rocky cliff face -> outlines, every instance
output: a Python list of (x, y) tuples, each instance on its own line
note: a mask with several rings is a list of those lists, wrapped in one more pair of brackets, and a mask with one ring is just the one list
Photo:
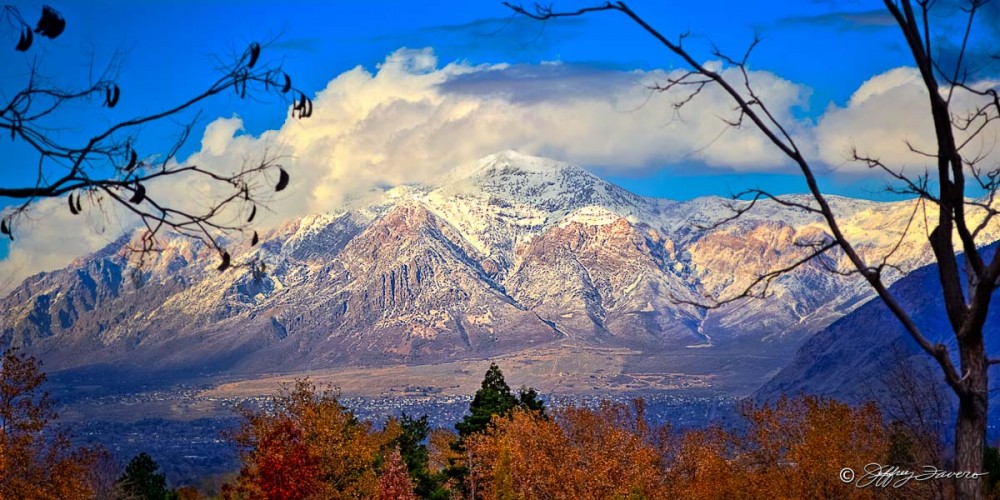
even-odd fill
[[(214, 272), (215, 256), (198, 243), (173, 237), (139, 269), (123, 255), (124, 239), (59, 271), (32, 276), (1, 301), (0, 346), (24, 346), (43, 355), (49, 371), (130, 362), (147, 369), (180, 370), (193, 373), (257, 373), (300, 370), (350, 364), (424, 363), (494, 355), (559, 343), (639, 349), (653, 356), (670, 350), (738, 345), (744, 355), (794, 349), (809, 333), (822, 329), (871, 296), (859, 279), (827, 272), (845, 265), (835, 252), (769, 283), (769, 299), (735, 303), (706, 312), (684, 302), (706, 302), (705, 295), (724, 298), (740, 293), (759, 274), (792, 264), (812, 250), (802, 244), (827, 237), (816, 215), (765, 201), (740, 220), (702, 231), (696, 227), (731, 215), (727, 199), (704, 198), (682, 203), (636, 196), (572, 165), (505, 151), (456, 170), (434, 185), (395, 188), (372, 205), (296, 219), (267, 234), (254, 249), (233, 247), (236, 267), (224, 273)], [(862, 251), (875, 256), (894, 247), (899, 235), (883, 228), (908, 219), (913, 205), (831, 198), (847, 232), (860, 238)], [(910, 233), (892, 259), (911, 268), (929, 260), (921, 235)], [(250, 263), (266, 265), (263, 276), (252, 273)], [(996, 239), (992, 227), (984, 237)]]

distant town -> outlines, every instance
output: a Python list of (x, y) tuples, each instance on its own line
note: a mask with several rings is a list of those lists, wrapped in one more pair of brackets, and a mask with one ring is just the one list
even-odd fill
[[(124, 461), (145, 451), (161, 465), (170, 484), (195, 484), (212, 481), (225, 474), (234, 472), (239, 468), (235, 447), (222, 434), (235, 428), (238, 422), (236, 410), (240, 405), (265, 406), (272, 396), (232, 398), (205, 397), (200, 388), (184, 387), (173, 390), (166, 389), (126, 394), (111, 394), (76, 400), (63, 413), (71, 417), (65, 424), (78, 445), (99, 444), (110, 450), (119, 460)], [(625, 403), (640, 397), (645, 401), (647, 419), (653, 423), (668, 423), (678, 429), (700, 427), (711, 422), (733, 424), (733, 408), (738, 400), (732, 397), (674, 394), (615, 393), (611, 394), (541, 396), (552, 406), (569, 405), (596, 407), (603, 401)], [(339, 402), (360, 419), (381, 425), (386, 417), (404, 414), (418, 417), (426, 414), (432, 428), (452, 428), (468, 410), (472, 396), (434, 395), (434, 388), (426, 387), (425, 394), (376, 397), (342, 396)], [(161, 408), (172, 403), (181, 404), (206, 404), (212, 408), (212, 416), (185, 420), (142, 417), (147, 414), (144, 408)], [(79, 408), (132, 408), (131, 417), (115, 413), (117, 420), (109, 420), (98, 411), (81, 414)]]

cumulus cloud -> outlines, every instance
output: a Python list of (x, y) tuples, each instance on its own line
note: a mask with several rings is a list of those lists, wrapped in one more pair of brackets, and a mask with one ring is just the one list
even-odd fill
[[(873, 77), (861, 85), (844, 107), (830, 106), (819, 120), (815, 129), (815, 143), (820, 161), (844, 173), (858, 173), (868, 170), (864, 164), (848, 161), (855, 149), (859, 155), (876, 158), (896, 170), (912, 175), (923, 173), (925, 169), (936, 170), (935, 160), (911, 150), (911, 146), (919, 151), (932, 154), (936, 153), (936, 142), (928, 95), (917, 69), (904, 67), (893, 69)], [(962, 154), (967, 158), (983, 157), (983, 164), (997, 164), (1000, 160), (1000, 154), (993, 149), (997, 141), (997, 127), (989, 127), (968, 143)], [(953, 116), (961, 117), (983, 103), (982, 98), (958, 89), (952, 97)], [(954, 130), (959, 143), (966, 142), (969, 132)], [(997, 82), (982, 81), (974, 85), (982, 88), (997, 88)], [(947, 91), (942, 89), (942, 95), (947, 96)]]
[(19, 218), (14, 230), (16, 240), (10, 243), (10, 254), (0, 262), (0, 294), (4, 294), (28, 277), (39, 272), (61, 268), (83, 255), (103, 248), (121, 235), (125, 228), (132, 225), (131, 221), (121, 221), (114, 210), (91, 209), (89, 203), (83, 214), (75, 216), (67, 211), (65, 199), (42, 199), (33, 206), (26, 217)]
[[(307, 191), (293, 211), (328, 209), (379, 186), (426, 181), (457, 165), (474, 160), (498, 150), (511, 148), (622, 172), (652, 168), (686, 159), (722, 168), (774, 169), (785, 162), (751, 127), (732, 131), (722, 120), (736, 117), (731, 104), (719, 90), (707, 88), (680, 112), (672, 106), (684, 94), (664, 95), (650, 91), (645, 85), (662, 82), (678, 73), (604, 71), (559, 64), (523, 65), (474, 65), (455, 63), (439, 66), (431, 50), (402, 50), (390, 55), (374, 74), (359, 67), (338, 76), (316, 96), (314, 117), (306, 121), (288, 121), (270, 140), (282, 145), (294, 159), (295, 170)], [(760, 94), (769, 101), (780, 119), (797, 127), (790, 110), (807, 98), (807, 89), (764, 71), (752, 74)]]
[[(187, 161), (220, 167), (268, 148), (286, 154), (295, 194), (274, 200), (272, 220), (333, 209), (350, 200), (363, 198), (388, 186), (430, 181), (457, 166), (506, 148), (547, 156), (617, 172), (637, 172), (685, 160), (727, 169), (773, 170), (783, 168), (787, 162), (750, 126), (734, 131), (723, 122), (736, 116), (725, 94), (708, 87), (680, 112), (672, 105), (687, 94), (662, 94), (648, 90), (647, 86), (681, 74), (677, 72), (625, 72), (554, 63), (531, 65), (473, 65), (462, 62), (440, 65), (431, 49), (402, 49), (388, 56), (373, 73), (359, 66), (336, 77), (314, 97), (314, 116), (306, 121), (289, 120), (280, 128), (257, 137), (234, 135), (243, 126), (237, 118), (221, 119), (207, 127), (202, 150)], [(808, 97), (808, 89), (766, 72), (753, 72), (756, 87), (782, 121), (800, 128), (790, 111)]]
[(212, 122), (206, 127), (201, 144), (201, 153), (216, 156), (220, 155), (225, 152), (227, 146), (232, 140), (235, 133), (243, 129), (243, 125), (242, 120), (235, 116), (229, 119), (223, 118), (219, 118)]
[[(703, 164), (714, 168), (742, 171), (779, 171), (790, 168), (788, 161), (748, 121), (738, 130), (723, 122), (737, 116), (727, 95), (709, 85), (678, 111), (673, 105), (687, 96), (686, 92), (653, 92), (647, 87), (681, 75), (679, 71), (623, 71), (555, 63), (527, 65), (450, 63), (441, 65), (431, 49), (402, 49), (388, 56), (373, 72), (358, 66), (335, 77), (315, 96), (313, 117), (302, 121), (289, 118), (281, 127), (255, 136), (245, 133), (240, 117), (219, 118), (206, 127), (199, 151), (185, 161), (229, 173), (246, 159), (259, 158), (265, 151), (278, 156), (292, 175), (291, 187), (268, 201), (268, 211), (258, 215), (258, 224), (274, 225), (295, 216), (337, 209), (347, 201), (367, 198), (389, 186), (430, 181), (454, 168), (505, 148), (552, 157), (619, 174), (638, 174), (677, 164)], [(806, 103), (810, 88), (765, 71), (750, 72), (757, 93), (798, 141), (807, 157), (846, 172), (859, 167), (844, 163), (851, 146), (903, 165), (920, 164), (903, 140), (926, 145), (933, 139), (919, 77), (912, 69), (902, 68), (878, 75), (863, 84), (843, 107), (831, 106), (815, 121), (797, 118), (796, 108)], [(62, 232), (67, 214), (44, 201), (35, 208), (35, 218), (52, 218), (14, 246), (10, 258), (0, 262), (0, 275), (24, 275), (62, 265), (109, 240), (71, 231), (72, 237), (57, 245), (48, 233)], [(200, 203), (214, 194), (210, 185), (190, 185), (179, 179), (169, 179), (148, 188), (172, 195), (181, 203)], [(742, 81), (737, 71), (711, 63), (733, 81)]]

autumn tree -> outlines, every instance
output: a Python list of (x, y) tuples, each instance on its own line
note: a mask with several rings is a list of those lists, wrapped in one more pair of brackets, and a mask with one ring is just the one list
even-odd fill
[(90, 465), (87, 476), (87, 490), (92, 493), (94, 498), (103, 499), (118, 499), (126, 496), (118, 482), (122, 472), (121, 466), (108, 449), (95, 449), (92, 454), (93, 459)]
[(703, 429), (690, 430), (677, 437), (674, 449), (670, 456), (670, 465), (666, 482), (670, 491), (676, 496), (695, 500), (721, 498), (734, 495), (742, 489), (739, 479), (741, 475), (736, 465), (730, 458), (732, 436), (720, 426), (714, 425)]
[[(856, 488), (843, 482), (839, 474), (844, 467), (849, 467), (861, 474), (868, 463), (886, 464), (889, 451), (889, 432), (876, 405), (871, 403), (855, 408), (839, 402), (805, 396), (794, 399), (784, 397), (772, 404), (744, 404), (740, 411), (747, 423), (746, 430), (726, 430), (716, 426), (687, 432), (678, 437), (670, 455), (666, 482), (674, 495), (695, 499), (734, 498), (871, 498), (881, 494), (879, 488)], [(914, 482), (901, 490), (910, 495), (918, 483)]]
[(459, 436), (451, 445), (455, 452), (464, 458), (452, 461), (451, 466), (444, 472), (451, 484), (460, 486), (467, 485), (468, 463), (465, 442), (469, 437), (484, 432), (495, 416), (504, 416), (518, 408), (544, 415), (544, 405), (535, 389), (523, 387), (515, 394), (507, 383), (501, 370), (495, 363), (491, 362), (479, 389), (475, 393), (468, 412), (455, 426)]
[(471, 436), (466, 440), (469, 470), (467, 490), (471, 498), (665, 498), (661, 459), (662, 455), (639, 407), (606, 403), (598, 409), (567, 407), (554, 410), (552, 418), (543, 418), (538, 412), (516, 409), (507, 415), (495, 417), (486, 431)]
[(224, 488), (224, 494), (230, 498), (302, 499), (370, 498), (376, 495), (379, 484), (377, 466), (383, 459), (388, 444), (399, 436), (399, 425), (391, 425), (380, 431), (367, 422), (360, 421), (340, 404), (335, 393), (327, 390), (319, 391), (306, 380), (299, 380), (289, 387), (285, 387), (262, 409), (244, 406), (241, 410), (241, 423), (231, 436), (238, 449), (241, 463), (240, 473), (236, 481)]
[(184, 486), (176, 489), (168, 499), (171, 500), (204, 500), (208, 498), (196, 488), (189, 486)]
[(430, 473), (440, 478), (443, 490), (454, 490), (458, 485), (458, 478), (448, 474), (462, 461), (462, 453), (457, 449), (458, 435), (450, 430), (442, 428), (437, 428), (430, 431), (428, 439), (428, 469)]
[(379, 482), (379, 486), (377, 496), (378, 500), (416, 500), (417, 497), (414, 491), (413, 483), (408, 472), (407, 466), (404, 462), (398, 448), (394, 448), (390, 453)]
[(0, 498), (75, 499), (90, 498), (94, 495), (91, 468), (99, 457), (99, 451), (91, 449), (74, 449), (65, 433), (52, 425), (56, 416), (49, 394), (40, 388), (46, 379), (37, 360), (12, 348), (3, 354), (0, 369)]
[[(247, 100), (269, 92), (292, 104), (292, 114), (299, 119), (312, 115), (312, 100), (293, 86), (291, 78), (280, 66), (262, 59), (267, 47), (255, 41), (230, 62), (219, 62), (220, 75), (193, 96), (146, 115), (123, 117), (115, 109), (120, 101), (156, 98), (133, 94), (116, 84), (113, 66), (76, 88), (55, 88), (36, 58), (24, 58), (24, 79), (18, 82), (6, 82), (5, 96), (0, 99), (0, 131), (9, 135), (13, 146), (27, 151), (38, 160), (8, 168), (37, 172), (34, 182), (23, 186), (0, 185), (0, 197), (17, 201), (13, 208), (0, 212), (0, 234), (14, 241), (33, 204), (44, 198), (65, 198), (67, 210), (76, 215), (113, 206), (137, 221), (144, 232), (133, 249), (142, 256), (158, 247), (157, 236), (165, 231), (201, 240), (219, 253), (222, 270), (231, 264), (221, 236), (243, 234), (254, 245), (259, 238), (250, 226), (260, 206), (266, 202), (270, 192), (283, 190), (289, 184), (289, 175), (271, 154), (249, 159), (224, 171), (176, 161), (194, 126), (194, 121), (180, 125), (175, 142), (164, 151), (140, 151), (140, 131), (154, 124), (176, 121), (210, 99), (230, 91)], [(27, 53), (48, 39), (58, 38), (70, 24), (55, 8), (44, 6), (36, 23), (29, 23), (17, 6), (5, 5), (0, 12), (4, 28), (11, 27), (19, 33), (19, 43), (9, 50)], [(199, 204), (179, 202), (164, 185), (166, 179), (177, 179), (211, 194)], [(71, 135), (54, 133), (73, 119), (70, 113), (81, 106), (91, 110), (91, 116), (81, 125), (85, 138), (74, 142)], [(14, 63), (14, 57), (5, 57), (5, 63)]]
[[(762, 198), (821, 217), (829, 233), (824, 239), (801, 243), (810, 249), (805, 257), (793, 265), (761, 275), (739, 296), (718, 298), (715, 304), (766, 295), (767, 285), (789, 270), (836, 250), (843, 256), (850, 271), (832, 270), (857, 275), (869, 285), (923, 352), (934, 361), (959, 402), (955, 427), (955, 469), (974, 472), (982, 470), (989, 401), (989, 367), (1000, 362), (988, 355), (983, 332), (992, 298), (1000, 279), (1000, 252), (983, 251), (981, 233), (998, 213), (994, 202), (1000, 183), (1000, 168), (990, 156), (1000, 117), (1000, 95), (995, 81), (978, 72), (984, 62), (973, 57), (968, 48), (978, 17), (989, 0), (968, 0), (952, 12), (963, 17), (959, 31), (944, 23), (940, 28), (933, 23), (944, 2), (921, 0), (884, 0), (884, 7), (898, 27), (926, 93), (926, 111), (933, 124), (934, 140), (928, 144), (906, 143), (909, 150), (933, 165), (925, 175), (909, 175), (905, 165), (886, 163), (875, 152), (853, 151), (850, 159), (882, 173), (897, 184), (891, 189), (914, 198), (914, 214), (921, 208), (935, 222), (927, 224), (927, 240), (937, 263), (939, 289), (953, 337), (947, 342), (936, 342), (888, 288), (887, 277), (894, 268), (889, 256), (865, 256), (845, 232), (817, 182), (813, 159), (800, 146), (801, 137), (779, 119), (754, 87), (748, 68), (749, 57), (760, 40), (755, 38), (741, 57), (730, 57), (714, 47), (711, 55), (735, 71), (723, 72), (703, 63), (684, 42), (687, 35), (672, 38), (662, 33), (623, 1), (609, 1), (574, 10), (556, 11), (548, 4), (536, 4), (533, 9), (507, 3), (515, 12), (541, 21), (601, 12), (617, 12), (635, 23), (689, 69), (654, 85), (653, 90), (678, 95), (678, 109), (695, 101), (702, 89), (711, 86), (722, 90), (735, 106), (735, 116), (723, 119), (732, 127), (751, 126), (798, 168), (814, 202), (806, 204), (774, 196), (762, 190), (748, 190), (752, 202), (736, 207), (735, 218), (750, 209)], [(955, 481), (959, 498), (982, 498), (982, 480), (965, 478)], [(913, 225), (902, 229), (903, 238)]]

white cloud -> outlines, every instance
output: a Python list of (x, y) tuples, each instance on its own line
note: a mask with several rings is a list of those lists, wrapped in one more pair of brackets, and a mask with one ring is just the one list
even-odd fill
[(927, 95), (915, 68), (898, 68), (876, 76), (867, 81), (853, 94), (845, 108), (831, 106), (820, 119), (816, 128), (816, 135), (819, 157), (824, 163), (848, 171), (868, 168), (863, 165), (847, 161), (855, 147), (860, 155), (877, 156), (892, 165), (900, 166), (918, 164), (922, 166), (926, 164), (926, 158), (921, 158), (908, 150), (906, 142), (916, 145), (933, 144), (934, 130), (928, 111), (929, 107)]
[[(449, 64), (440, 68), (431, 50), (403, 49), (389, 56), (373, 74), (359, 67), (337, 76), (316, 97), (313, 117), (304, 121), (291, 120), (264, 140), (280, 146), (295, 159), (290, 162), (296, 194), (274, 206), (284, 216), (330, 209), (381, 186), (427, 181), (451, 168), (502, 149), (513, 149), (618, 171), (633, 171), (690, 159), (722, 168), (767, 170), (781, 167), (785, 162), (752, 127), (731, 131), (722, 120), (736, 117), (729, 100), (719, 90), (707, 88), (679, 113), (672, 106), (679, 96), (654, 93), (644, 87), (679, 73), (601, 71), (550, 63), (530, 66)], [(753, 73), (759, 93), (770, 102), (779, 118), (799, 128), (789, 111), (806, 97), (806, 89), (766, 72)], [(226, 157), (246, 154), (242, 136), (228, 144)], [(194, 161), (211, 161), (201, 154)]]
[[(748, 121), (737, 131), (723, 122), (737, 117), (730, 99), (719, 89), (708, 86), (678, 112), (673, 104), (685, 94), (651, 92), (646, 86), (683, 74), (677, 71), (623, 72), (554, 63), (531, 65), (473, 65), (459, 61), (441, 66), (431, 50), (402, 49), (388, 56), (373, 73), (359, 66), (337, 76), (315, 96), (313, 117), (305, 120), (288, 119), (279, 129), (267, 131), (257, 137), (241, 133), (244, 124), (238, 117), (220, 118), (207, 126), (199, 151), (186, 161), (227, 173), (264, 150), (288, 156), (282, 162), (292, 175), (291, 188), (274, 196), (256, 221), (264, 226), (277, 224), (290, 217), (334, 209), (347, 200), (367, 197), (387, 186), (428, 181), (454, 167), (503, 149), (514, 149), (622, 173), (638, 172), (678, 163), (700, 163), (722, 169), (759, 172), (787, 169), (790, 163)], [(903, 67), (872, 78), (857, 90), (845, 107), (832, 106), (814, 123), (797, 119), (793, 111), (808, 98), (809, 88), (764, 71), (750, 72), (754, 87), (776, 118), (788, 127), (807, 156), (848, 172), (860, 167), (844, 164), (852, 144), (862, 152), (878, 152), (885, 160), (921, 163), (906, 149), (903, 138), (927, 145), (933, 138), (918, 74)], [(85, 236), (81, 230), (63, 233), (75, 235), (54, 245), (52, 235), (74, 223), (55, 201), (39, 203), (34, 212), (36, 218), (52, 218), (15, 244), (9, 259), (0, 262), (0, 277), (13, 274), (19, 277), (59, 266), (113, 238)], [(169, 193), (180, 203), (203, 203), (212, 188), (172, 179), (148, 187)], [(724, 70), (724, 75), (733, 82), (743, 81), (735, 70)]]
[[(269, 205), (274, 212), (261, 221), (274, 224), (292, 216), (335, 209), (347, 200), (363, 198), (387, 186), (429, 181), (453, 168), (502, 149), (514, 149), (622, 172), (636, 171), (683, 160), (699, 161), (722, 168), (771, 170), (787, 164), (751, 127), (732, 131), (722, 120), (737, 116), (726, 97), (718, 90), (707, 88), (679, 113), (672, 105), (680, 96), (655, 93), (645, 87), (680, 73), (607, 71), (552, 63), (533, 65), (474, 65), (458, 62), (440, 66), (431, 49), (402, 49), (388, 56), (373, 73), (359, 67), (340, 74), (314, 97), (314, 115), (306, 120), (289, 119), (282, 127), (256, 138), (246, 135), (233, 136), (243, 125), (237, 118), (219, 119), (207, 128), (202, 150), (187, 161), (219, 169), (259, 152), (265, 147), (289, 155), (285, 164), (293, 176), (289, 194), (278, 197)], [(757, 90), (770, 101), (779, 118), (799, 128), (789, 111), (806, 97), (806, 89), (766, 72), (754, 72)]]
[[(868, 170), (864, 164), (848, 161), (854, 147), (859, 155), (876, 158), (897, 171), (901, 170), (910, 175), (922, 174), (928, 168), (932, 173), (936, 168), (936, 160), (910, 150), (910, 146), (929, 154), (936, 154), (936, 140), (927, 91), (917, 69), (904, 67), (891, 70), (875, 76), (862, 84), (844, 107), (831, 106), (818, 121), (815, 132), (818, 157), (822, 162), (846, 173), (856, 173)], [(970, 159), (985, 154), (987, 163), (995, 165), (1000, 161), (1000, 155), (993, 150), (997, 140), (998, 127), (992, 126), (986, 129), (963, 150), (963, 156)], [(981, 98), (958, 89), (952, 99), (953, 116), (962, 117), (966, 111), (982, 104)], [(975, 85), (981, 88), (996, 88), (997, 82), (981, 82)], [(955, 129), (956, 138), (961, 144), (967, 136), (966, 132)]]
[(34, 204), (26, 217), (19, 217), (13, 229), (15, 240), (11, 242), (9, 255), (0, 262), (0, 294), (4, 294), (28, 277), (39, 272), (63, 267), (82, 255), (101, 249), (119, 237), (128, 223), (123, 223), (117, 216), (115, 211), (103, 210), (91, 204), (85, 195), (84, 212), (78, 215), (72, 215), (67, 207), (65, 199), (43, 199)]
[(242, 120), (235, 116), (229, 119), (221, 118), (217, 119), (209, 124), (206, 128), (201, 143), (201, 152), (205, 154), (217, 156), (225, 152), (227, 146), (232, 140), (235, 133), (243, 129), (243, 125)]

